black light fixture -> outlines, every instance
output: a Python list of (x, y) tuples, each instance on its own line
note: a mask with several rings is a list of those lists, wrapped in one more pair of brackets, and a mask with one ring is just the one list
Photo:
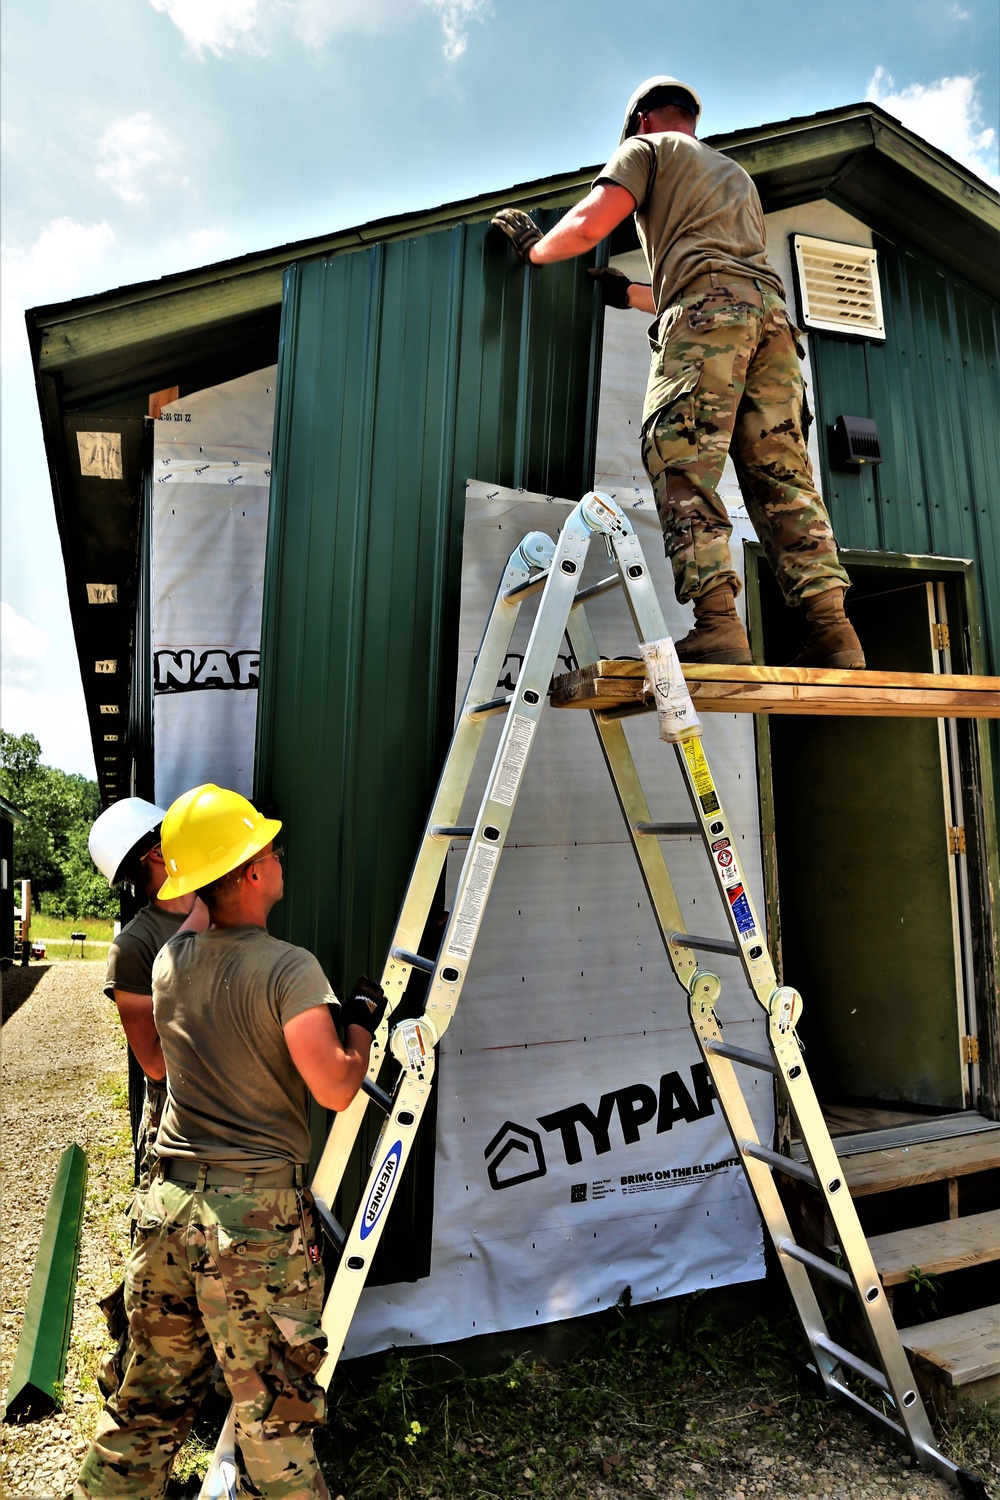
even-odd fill
[(873, 419), (840, 414), (835, 420), (833, 428), (833, 441), (831, 447), (831, 457), (837, 465), (848, 468), (881, 464), (883, 458), (877, 426)]

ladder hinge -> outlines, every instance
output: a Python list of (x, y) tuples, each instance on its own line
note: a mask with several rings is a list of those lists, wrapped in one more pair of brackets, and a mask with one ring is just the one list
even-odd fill
[(948, 649), (950, 645), (950, 633), (948, 623), (932, 623), (932, 636), (934, 649), (941, 651)]
[(976, 1064), (980, 1061), (979, 1048), (979, 1040), (977, 1036), (962, 1036), (962, 1059), (964, 1064)]
[(966, 850), (966, 835), (964, 826), (951, 826), (948, 830), (949, 853), (953, 855), (964, 854)]

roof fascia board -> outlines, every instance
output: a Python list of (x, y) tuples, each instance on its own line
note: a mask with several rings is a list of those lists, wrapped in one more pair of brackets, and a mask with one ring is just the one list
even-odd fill
[(870, 147), (874, 139), (871, 119), (864, 117), (855, 117), (845, 120), (810, 125), (784, 135), (760, 134), (748, 139), (734, 139), (730, 137), (709, 138), (708, 143), (737, 162), (755, 181), (774, 172), (782, 174), (791, 173), (805, 165), (813, 167), (813, 176), (820, 172), (824, 161), (834, 162)]
[(227, 262), (115, 292), (105, 297), (32, 309), (27, 316), (40, 372), (53, 373), (75, 362), (119, 351), (166, 336), (178, 329), (225, 323), (268, 306), (280, 305), (284, 272), (292, 262), (347, 254), (377, 243), (413, 237), (489, 218), (501, 207), (524, 204), (546, 209), (571, 205), (592, 180), (594, 169), (586, 169), (545, 182), (521, 185), (415, 215), (385, 220), (246, 258), (246, 262)]
[(995, 230), (1000, 229), (1000, 196), (971, 176), (960, 175), (951, 160), (927, 148), (899, 127), (879, 119), (873, 119), (874, 142), (877, 150), (918, 178), (929, 189)]

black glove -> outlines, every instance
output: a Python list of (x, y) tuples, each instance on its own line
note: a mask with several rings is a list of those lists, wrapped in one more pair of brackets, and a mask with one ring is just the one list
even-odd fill
[(528, 264), (531, 248), (544, 236), (527, 213), (516, 209), (505, 208), (500, 210), (491, 221), (492, 225), (502, 231), (507, 237), (513, 249), (523, 263)]
[(623, 273), (611, 267), (594, 268), (588, 268), (588, 273), (597, 283), (605, 307), (624, 309), (629, 307), (628, 290), (635, 283)]
[(373, 1035), (381, 1022), (388, 1002), (381, 985), (362, 975), (357, 981), (349, 997), (342, 1007), (342, 1020), (346, 1034), (347, 1028), (352, 1025), (359, 1025)]

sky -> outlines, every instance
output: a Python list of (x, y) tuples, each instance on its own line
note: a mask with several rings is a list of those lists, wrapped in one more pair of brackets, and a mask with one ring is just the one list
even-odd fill
[(649, 75), (668, 72), (696, 87), (704, 103), (701, 134), (715, 134), (871, 99), (998, 188), (1000, 25), (996, 0), (731, 0), (717, 0), (710, 12), (645, 0), (6, 0), (3, 7), (0, 159), (3, 445), (0, 575), (0, 722), (9, 732), (37, 734), (45, 763), (92, 776), (94, 770), (23, 318), (24, 308), (94, 293), (333, 230), (604, 162), (616, 145), (625, 104), (636, 85)]

